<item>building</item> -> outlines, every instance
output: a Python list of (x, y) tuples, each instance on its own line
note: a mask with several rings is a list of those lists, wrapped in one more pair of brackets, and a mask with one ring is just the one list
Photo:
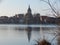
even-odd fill
[(24, 24), (24, 14), (19, 14), (17, 15), (19, 22), (19, 24)]
[(47, 16), (40, 16), (40, 20), (41, 24), (46, 24), (47, 22), (46, 18), (47, 20)]
[(6, 16), (1, 16), (0, 19), (0, 23), (3, 24), (4, 22), (4, 24), (8, 23), (8, 17)]
[(27, 12), (25, 16), (25, 24), (33, 24), (33, 17), (32, 12), (30, 7), (29, 5)]
[(33, 18), (34, 16), (34, 21), (33, 19), (35, 25), (36, 24), (40, 24), (40, 14), (39, 13), (35, 14), (34, 14)]

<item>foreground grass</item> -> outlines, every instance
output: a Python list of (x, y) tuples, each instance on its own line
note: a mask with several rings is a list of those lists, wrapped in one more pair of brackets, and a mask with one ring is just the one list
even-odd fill
[(40, 41), (37, 41), (37, 44), (34, 45), (51, 45), (51, 43), (44, 39)]

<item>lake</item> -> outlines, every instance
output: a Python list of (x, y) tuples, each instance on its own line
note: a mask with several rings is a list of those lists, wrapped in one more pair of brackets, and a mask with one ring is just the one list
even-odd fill
[(40, 40), (45, 39), (50, 42), (51, 42), (52, 45), (59, 45), (60, 41), (60, 26), (56, 25), (22, 25), (8, 24), (0, 24), (0, 45), (32, 45), (37, 44), (36, 41)]

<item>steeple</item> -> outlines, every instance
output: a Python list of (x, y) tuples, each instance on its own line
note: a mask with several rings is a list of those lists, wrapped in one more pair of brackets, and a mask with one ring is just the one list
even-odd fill
[(26, 19), (25, 23), (28, 24), (32, 24), (33, 22), (33, 17), (32, 12), (30, 6), (30, 4), (27, 11), (27, 12), (25, 16), (25, 21)]
[(27, 9), (28, 13), (31, 13), (31, 9), (29, 4), (28, 11)]

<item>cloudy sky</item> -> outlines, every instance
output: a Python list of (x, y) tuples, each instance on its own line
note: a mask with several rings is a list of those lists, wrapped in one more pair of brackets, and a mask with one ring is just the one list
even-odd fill
[(32, 13), (39, 13), (43, 15), (48, 13), (46, 12), (50, 12), (45, 10), (49, 9), (49, 6), (45, 3), (39, 1), (41, 0), (2, 0), (0, 3), (0, 16), (14, 16), (15, 14), (24, 13), (24, 15), (27, 11), (29, 4), (32, 10)]

